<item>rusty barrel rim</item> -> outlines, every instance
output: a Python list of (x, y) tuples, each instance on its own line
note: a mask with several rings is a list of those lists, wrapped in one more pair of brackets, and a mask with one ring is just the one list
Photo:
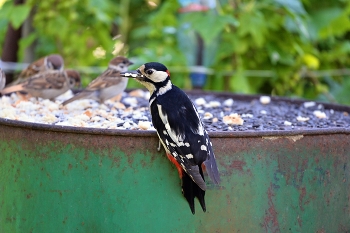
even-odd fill
[[(128, 130), (114, 129), (96, 128), (82, 127), (66, 126), (37, 123), (14, 120), (4, 118), (0, 118), (0, 125), (3, 125), (22, 128), (28, 128), (34, 130), (41, 130), (58, 132), (86, 134), (126, 136), (137, 137), (156, 136), (156, 132), (151, 130)], [(211, 137), (215, 138), (253, 137), (276, 136), (310, 135), (339, 134), (350, 134), (350, 128), (340, 127), (327, 127), (329, 128), (309, 129), (277, 130), (263, 130), (255, 131), (251, 130), (243, 131), (212, 131), (208, 132)], [(231, 98), (235, 100), (250, 101), (255, 99), (259, 99), (261, 95), (249, 95), (237, 94), (222, 92), (194, 91), (186, 92), (193, 96), (214, 95), (221, 97)], [(338, 111), (343, 111), (350, 112), (350, 106), (335, 104), (314, 101), (315, 103), (324, 105), (328, 109), (332, 109)], [(300, 104), (305, 102), (308, 100), (271, 96), (271, 101), (282, 101), (293, 104)]]

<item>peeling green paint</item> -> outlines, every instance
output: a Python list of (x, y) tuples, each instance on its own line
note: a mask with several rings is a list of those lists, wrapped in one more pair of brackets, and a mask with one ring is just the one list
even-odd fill
[(0, 126), (0, 232), (170, 232), (345, 232), (350, 230), (350, 188), (349, 183), (350, 135), (344, 134), (305, 136), (295, 141), (286, 138), (266, 139), (260, 137), (212, 138), (222, 180), (220, 187), (216, 187), (208, 182), (208, 190), (206, 194), (207, 212), (203, 214), (197, 201), (196, 215), (192, 215), (186, 200), (182, 197), (180, 183), (176, 170), (168, 160), (162, 151), (155, 151), (158, 144), (156, 136), (148, 137), (107, 136), (89, 134), (51, 132), (4, 126)]

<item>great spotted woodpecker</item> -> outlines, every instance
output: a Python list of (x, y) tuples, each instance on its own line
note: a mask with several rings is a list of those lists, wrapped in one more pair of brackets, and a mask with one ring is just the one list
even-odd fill
[(167, 156), (176, 167), (182, 180), (182, 193), (187, 200), (193, 214), (195, 213), (194, 200), (197, 197), (204, 212), (206, 211), (206, 207), (204, 198), (206, 189), (202, 166), (204, 165), (209, 176), (215, 184), (219, 184), (220, 178), (216, 163), (215, 156), (212, 148), (212, 144), (195, 107), (187, 95), (170, 81), (170, 72), (163, 64), (155, 62), (150, 62), (141, 66), (135, 71), (131, 71), (120, 74), (125, 77), (134, 78), (146, 87), (150, 92), (149, 106), (152, 118), (152, 122), (158, 134), (160, 141), (165, 149)]

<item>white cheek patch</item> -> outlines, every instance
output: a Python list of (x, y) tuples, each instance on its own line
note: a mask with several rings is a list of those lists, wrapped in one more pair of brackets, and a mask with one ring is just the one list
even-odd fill
[(151, 79), (155, 82), (163, 82), (168, 76), (168, 74), (166, 72), (162, 71), (153, 71), (155, 72), (151, 75), (150, 79)]

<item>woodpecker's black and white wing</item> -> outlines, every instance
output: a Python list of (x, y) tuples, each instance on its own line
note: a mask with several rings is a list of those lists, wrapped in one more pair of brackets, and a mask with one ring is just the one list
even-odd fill
[(214, 183), (218, 184), (220, 182), (218, 170), (216, 164), (212, 146), (207, 133), (205, 130), (195, 107), (186, 94), (181, 90), (175, 86), (172, 86), (172, 89), (161, 95), (157, 96), (151, 104), (152, 121), (163, 144), (184, 170), (202, 190), (206, 190), (205, 182), (201, 175), (199, 166), (203, 163), (205, 164), (208, 174)]

